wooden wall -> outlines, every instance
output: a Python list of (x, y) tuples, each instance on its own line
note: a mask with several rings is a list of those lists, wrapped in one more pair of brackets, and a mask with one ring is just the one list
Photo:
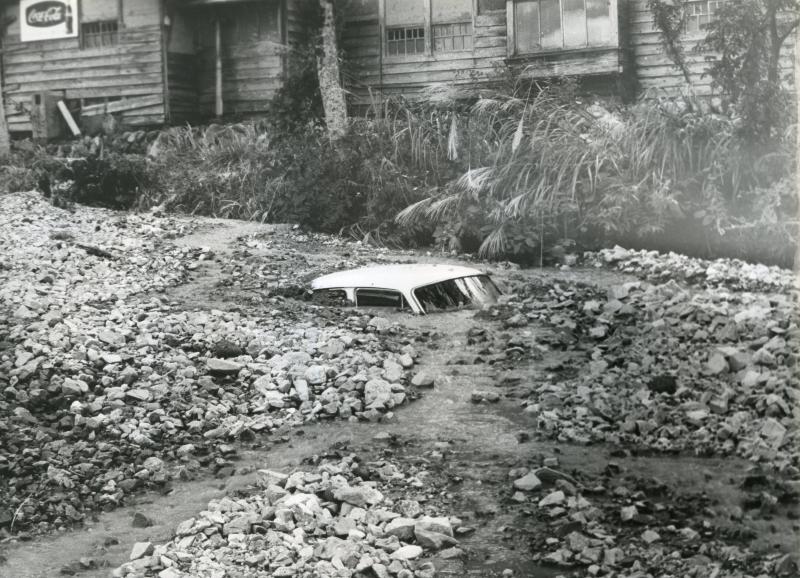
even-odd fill
[(507, 13), (504, 2), (478, 0), (473, 3), (473, 50), (468, 52), (434, 53), (428, 56), (417, 55), (405, 58), (389, 57), (382, 53), (383, 40), (381, 31), (378, 0), (350, 0), (356, 7), (347, 14), (342, 44), (348, 69), (346, 76), (352, 104), (359, 107), (369, 104), (379, 92), (386, 96), (402, 94), (413, 98), (428, 86), (484, 85), (496, 80), (508, 62), (517, 72), (529, 78), (547, 78), (563, 75), (615, 75), (621, 72), (620, 48), (573, 50), (539, 56), (528, 55), (518, 58), (508, 59)]
[[(604, 77), (610, 78), (619, 72), (618, 84), (611, 83), (612, 89), (628, 98), (636, 95), (673, 96), (687, 92), (687, 84), (681, 72), (665, 54), (646, 0), (618, 0), (617, 11), (619, 22), (619, 48), (555, 52), (539, 57), (510, 58), (507, 46), (507, 10), (495, 0), (476, 0), (477, 13), (474, 17), (474, 50), (472, 54), (458, 53), (407, 57), (404, 61), (385, 57), (381, 32), (378, 0), (349, 0), (352, 7), (347, 16), (342, 44), (346, 55), (348, 89), (352, 92), (351, 102), (359, 108), (370, 103), (370, 93), (417, 95), (427, 86), (474, 85), (491, 81), (499, 70), (508, 65), (512, 71), (533, 78), (545, 78), (557, 76)], [(712, 94), (711, 79), (703, 74), (708, 66), (706, 55), (694, 50), (703, 33), (686, 34), (684, 46), (692, 83), (696, 95)], [(793, 41), (787, 43), (781, 67), (790, 76), (794, 68)]]
[[(41, 91), (64, 91), (67, 99), (85, 99), (89, 103), (133, 97), (151, 97), (150, 102), (161, 101), (135, 110), (119, 113), (122, 121), (129, 125), (152, 125), (164, 123), (165, 117), (163, 94), (162, 45), (159, 12), (159, 0), (122, 0), (122, 15), (117, 46), (81, 50), (79, 38), (21, 43), (19, 39), (19, 5), (15, 3), (5, 6), (3, 15), (7, 21), (14, 21), (5, 30), (2, 60), (9, 128), (13, 132), (31, 130), (30, 111), (32, 96)], [(118, 0), (82, 0), (81, 5), (82, 21), (103, 18), (117, 13)]]
[[(631, 74), (635, 77), (639, 93), (654, 96), (673, 96), (687, 92), (688, 86), (682, 73), (666, 55), (662, 46), (659, 34), (653, 23), (653, 19), (646, 0), (627, 0), (628, 4), (627, 30), (632, 69)], [(703, 37), (705, 33), (684, 35), (683, 44), (693, 89), (698, 96), (705, 96), (713, 94), (710, 77), (703, 74), (708, 67), (705, 54), (695, 49), (698, 43)], [(794, 71), (793, 57), (794, 35), (792, 35), (786, 45), (781, 62), (782, 68), (789, 75)]]
[(283, 82), (286, 18), (283, 3), (277, 0), (264, 2), (249, 2), (196, 9), (192, 16), (199, 41), (196, 55), (197, 91), (197, 107), (201, 116), (211, 116), (214, 110), (216, 78), (214, 35), (214, 18), (222, 18), (222, 95), (225, 115), (246, 115), (266, 110), (275, 92)]

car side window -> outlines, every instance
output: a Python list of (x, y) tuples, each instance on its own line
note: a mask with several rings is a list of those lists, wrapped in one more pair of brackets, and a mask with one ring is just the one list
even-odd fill
[(352, 305), (352, 303), (348, 300), (346, 291), (342, 289), (323, 289), (314, 291), (312, 297), (313, 302), (320, 305), (335, 306), (343, 306)]
[(367, 307), (391, 307), (399, 309), (404, 309), (406, 305), (401, 292), (382, 289), (357, 289), (355, 294), (356, 302), (356, 306)]

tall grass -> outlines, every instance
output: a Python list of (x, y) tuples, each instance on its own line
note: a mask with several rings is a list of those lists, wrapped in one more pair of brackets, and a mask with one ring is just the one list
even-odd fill
[(428, 197), (405, 208), (397, 217), (401, 226), (425, 222), (471, 229), (480, 240), (479, 252), (486, 257), (541, 251), (544, 241), (553, 242), (560, 237), (613, 236), (643, 237), (664, 232), (670, 223), (704, 209), (718, 229), (734, 224), (736, 215), (747, 211), (755, 195), (751, 192), (786, 177), (792, 171), (790, 147), (781, 142), (770, 152), (754, 151), (737, 135), (735, 120), (681, 106), (670, 100), (647, 100), (613, 114), (597, 106), (586, 107), (566, 98), (556, 86), (524, 98), (502, 95), (477, 100), (461, 122), (469, 126), (474, 136), (466, 140), (480, 141), (481, 146), (471, 151), (471, 166)]

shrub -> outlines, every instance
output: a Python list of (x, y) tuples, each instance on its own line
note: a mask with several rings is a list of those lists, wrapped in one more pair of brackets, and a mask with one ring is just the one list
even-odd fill
[(152, 168), (163, 192), (146, 200), (148, 204), (165, 203), (172, 208), (192, 213), (270, 222), (295, 222), (312, 229), (328, 232), (349, 231), (362, 237), (407, 242), (425, 239), (425, 227), (403, 232), (402, 239), (397, 238), (393, 218), (401, 208), (419, 199), (426, 188), (428, 175), (408, 165), (411, 158), (405, 152), (406, 133), (394, 135), (385, 121), (359, 120), (353, 122), (346, 136), (333, 145), (320, 124), (310, 123), (288, 129), (283, 123), (279, 128), (267, 122), (241, 124), (225, 127), (213, 125), (203, 129), (181, 128), (171, 130), (158, 139)]
[[(758, 204), (781, 179), (791, 179), (794, 172), (792, 151), (793, 135), (788, 133), (772, 147), (756, 148), (742, 138), (735, 120), (682, 102), (647, 100), (612, 114), (601, 107), (580, 105), (562, 86), (547, 87), (528, 99), (506, 94), (478, 100), (461, 122), (470, 127), (476, 140), (483, 134), (482, 146), (472, 150), (470, 168), (428, 197), (406, 208), (397, 219), (403, 225), (431, 222), (464, 239), (479, 238), (479, 252), (486, 257), (508, 256), (525, 261), (541, 260), (545, 250), (566, 237), (590, 244), (623, 239), (641, 244), (648, 239), (667, 239), (676, 224), (700, 228), (695, 253), (709, 248), (708, 235), (702, 233), (702, 227), (714, 227), (718, 237), (747, 225), (770, 227), (766, 220), (752, 220)], [(791, 213), (790, 195), (777, 193), (784, 201), (774, 218), (785, 222)], [(704, 210), (703, 217), (693, 224), (693, 215)]]

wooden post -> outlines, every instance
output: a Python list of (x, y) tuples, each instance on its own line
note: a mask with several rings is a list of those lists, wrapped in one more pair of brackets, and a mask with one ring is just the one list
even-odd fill
[(215, 70), (216, 74), (215, 79), (215, 115), (220, 118), (223, 114), (223, 101), (222, 78), (222, 57), (221, 34), (221, 20), (218, 13), (215, 18)]
[[(795, 175), (795, 184), (797, 199), (797, 203), (795, 231), (795, 247), (794, 270), (797, 282), (800, 283), (800, 176)], [(798, 114), (800, 119), (800, 25), (796, 31), (795, 35), (794, 76), (794, 93)], [(797, 141), (796, 150), (796, 172), (800, 172), (800, 130), (795, 129)], [(798, 297), (798, 305), (800, 305), (800, 297)]]
[[(4, 94), (3, 85), (4, 87), (4, 71), (2, 66), (0, 66), (0, 157), (7, 156), (10, 152), (10, 138), (6, 116)], [(0, 48), (4, 47), (4, 38), (0, 37)]]

